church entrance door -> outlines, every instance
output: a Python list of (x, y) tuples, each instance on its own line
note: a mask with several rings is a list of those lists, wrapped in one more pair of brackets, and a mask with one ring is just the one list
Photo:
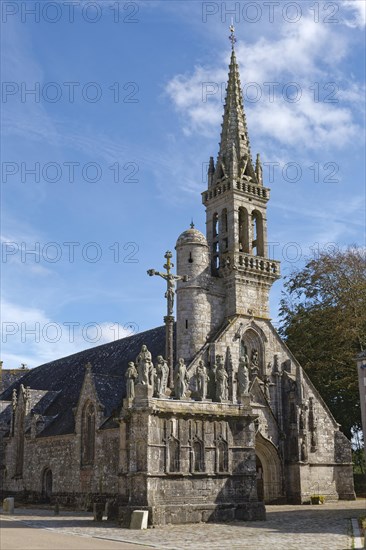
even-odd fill
[(282, 471), (280, 458), (276, 448), (271, 441), (265, 438), (259, 433), (256, 435), (256, 461), (258, 498), (266, 503), (274, 502), (282, 500), (284, 496), (282, 488)]

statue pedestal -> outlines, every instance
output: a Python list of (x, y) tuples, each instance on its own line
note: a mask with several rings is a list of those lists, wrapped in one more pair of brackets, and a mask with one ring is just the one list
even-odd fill
[(135, 387), (135, 404), (142, 402), (144, 402), (147, 400), (152, 399), (153, 395), (153, 386), (141, 384), (137, 384)]

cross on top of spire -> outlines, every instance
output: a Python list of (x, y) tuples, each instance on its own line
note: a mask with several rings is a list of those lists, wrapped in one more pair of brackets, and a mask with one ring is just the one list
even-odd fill
[(230, 29), (231, 35), (230, 33), (229, 40), (230, 40), (232, 44), (232, 48), (234, 51), (234, 46), (237, 40), (235, 34), (235, 28), (233, 23), (233, 19), (232, 18), (232, 22), (229, 29)]

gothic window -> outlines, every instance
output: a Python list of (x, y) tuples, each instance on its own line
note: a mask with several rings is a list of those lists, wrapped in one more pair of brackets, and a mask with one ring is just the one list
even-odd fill
[(221, 219), (221, 223), (220, 234), (222, 250), (225, 251), (228, 249), (228, 234), (227, 236), (228, 228), (228, 217), (227, 210), (226, 208), (222, 210)]
[(169, 472), (179, 472), (180, 470), (180, 455), (179, 442), (175, 437), (171, 435), (169, 439), (168, 446), (168, 458)]
[(204, 461), (203, 444), (201, 440), (195, 439), (192, 446), (193, 452), (193, 471), (196, 472), (203, 472), (204, 470)]
[(248, 214), (246, 209), (240, 206), (239, 211), (239, 252), (250, 253), (249, 246), (249, 231)]
[(81, 451), (82, 465), (92, 465), (94, 461), (95, 449), (95, 435), (96, 419), (95, 408), (93, 404), (89, 402), (84, 407), (82, 415), (81, 447)]
[(253, 230), (252, 253), (259, 256), (264, 256), (264, 246), (263, 223), (263, 219), (262, 214), (258, 211), (253, 211), (252, 216)]
[(18, 422), (18, 428), (16, 436), (17, 436), (16, 453), (15, 475), (20, 477), (23, 475), (24, 453), (24, 427), (25, 413), (24, 408), (22, 408), (19, 415)]
[(224, 439), (220, 438), (217, 445), (218, 461), (218, 471), (221, 472), (227, 472), (228, 470), (228, 445), (227, 443)]

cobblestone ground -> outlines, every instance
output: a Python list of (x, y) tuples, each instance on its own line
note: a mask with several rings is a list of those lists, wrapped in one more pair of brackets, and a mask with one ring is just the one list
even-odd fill
[(343, 550), (352, 549), (351, 528), (351, 519), (365, 514), (365, 500), (327, 504), (319, 506), (267, 506), (267, 520), (258, 522), (235, 522), (228, 524), (196, 524), (176, 526), (170, 526), (142, 531), (133, 531), (121, 528), (108, 522), (96, 523), (92, 521), (90, 514), (61, 511), (58, 517), (52, 516), (52, 511), (29, 509), (17, 509), (14, 518), (34, 527), (50, 529), (55, 532), (118, 541), (129, 542), (163, 550), (217, 550), (249, 549), (254, 550)]

